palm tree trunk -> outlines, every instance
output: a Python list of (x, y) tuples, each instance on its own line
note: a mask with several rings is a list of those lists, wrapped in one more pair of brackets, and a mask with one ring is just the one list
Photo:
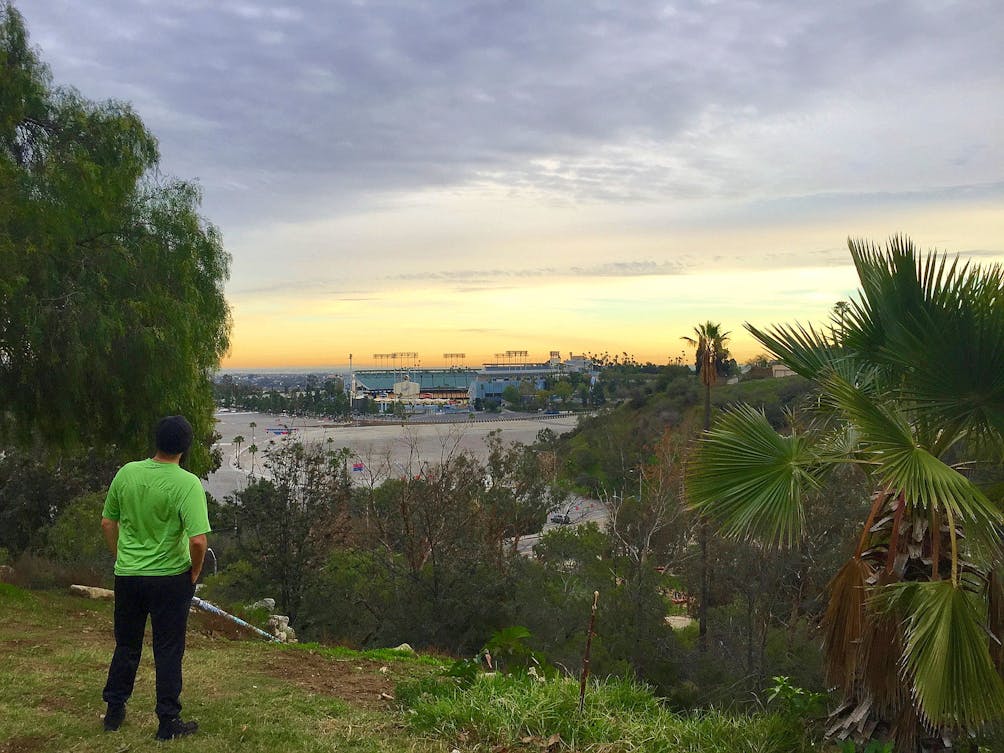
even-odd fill
[[(701, 554), (700, 599), (698, 618), (699, 618), (699, 650), (703, 653), (707, 652), (708, 604), (710, 596), (709, 569), (709, 534), (707, 520), (702, 515), (699, 530), (699, 542)], [(711, 424), (711, 384), (706, 384), (704, 407), (704, 430), (709, 431)]]
[(699, 650), (703, 653), (707, 651), (708, 611), (708, 604), (710, 591), (709, 576), (709, 558), (708, 525), (706, 520), (702, 518), (699, 531), (699, 542), (701, 553), (701, 572), (699, 618)]

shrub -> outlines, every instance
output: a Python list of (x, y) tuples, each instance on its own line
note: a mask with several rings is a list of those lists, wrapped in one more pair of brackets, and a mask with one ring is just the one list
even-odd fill
[(45, 553), (57, 564), (75, 568), (92, 573), (99, 573), (104, 581), (109, 578), (114, 566), (114, 557), (108, 549), (100, 528), (100, 522), (105, 494), (97, 492), (74, 498), (59, 515), (46, 533)]
[(73, 584), (96, 586), (110, 586), (110, 571), (104, 572), (85, 566), (64, 564), (45, 556), (25, 550), (15, 561), (13, 583), (19, 587), (29, 589), (61, 589)]
[(200, 595), (225, 607), (234, 608), (248, 603), (257, 601), (268, 594), (263, 593), (264, 580), (255, 567), (249, 562), (245, 560), (238, 560), (217, 574), (206, 576), (203, 581), (205, 588)]

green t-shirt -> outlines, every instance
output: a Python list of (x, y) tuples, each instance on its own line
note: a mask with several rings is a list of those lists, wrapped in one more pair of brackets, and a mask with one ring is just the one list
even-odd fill
[(116, 474), (109, 489), (102, 513), (103, 517), (120, 522), (117, 555), (114, 571), (115, 575), (176, 575), (191, 568), (189, 538), (210, 532), (205, 492), (196, 476), (175, 464), (147, 459), (126, 464)]

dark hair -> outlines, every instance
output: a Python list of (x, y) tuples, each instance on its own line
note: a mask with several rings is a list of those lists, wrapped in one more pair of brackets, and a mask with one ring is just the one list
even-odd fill
[(170, 455), (182, 454), (188, 451), (193, 441), (193, 429), (184, 416), (176, 415), (162, 418), (157, 424), (155, 432), (155, 440), (157, 450)]

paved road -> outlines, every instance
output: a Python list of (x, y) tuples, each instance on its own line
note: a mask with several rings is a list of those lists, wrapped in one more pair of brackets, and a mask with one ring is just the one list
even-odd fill
[(566, 508), (571, 522), (567, 524), (552, 523), (549, 519), (540, 533), (528, 535), (521, 538), (518, 547), (518, 551), (525, 556), (531, 556), (533, 547), (538, 543), (542, 535), (551, 529), (582, 525), (591, 522), (596, 523), (601, 530), (607, 525), (608, 515), (606, 508), (599, 501), (582, 497), (573, 497)]

